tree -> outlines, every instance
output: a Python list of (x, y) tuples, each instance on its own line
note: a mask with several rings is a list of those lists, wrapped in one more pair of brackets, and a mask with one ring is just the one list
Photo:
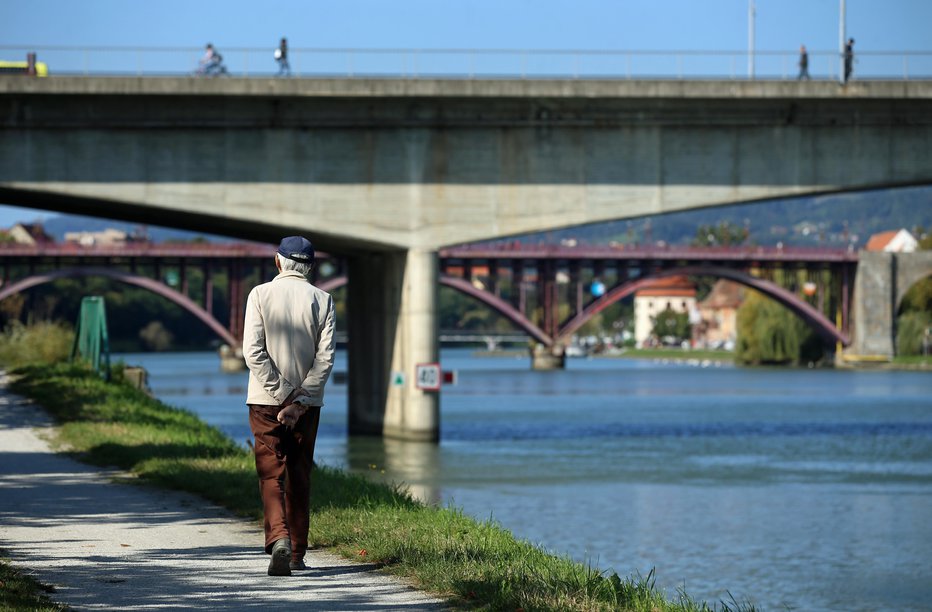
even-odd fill
[(440, 329), (450, 330), (454, 329), (459, 330), (492, 333), (513, 332), (515, 327), (509, 320), (483, 303), (448, 287), (440, 287)]
[(713, 246), (736, 246), (744, 244), (749, 239), (749, 233), (748, 228), (730, 224), (727, 220), (716, 225), (700, 225), (692, 242), (692, 246), (706, 247)]
[(900, 308), (901, 312), (905, 313), (910, 312), (932, 312), (932, 277), (927, 277), (913, 284), (904, 296)]
[(896, 347), (896, 355), (919, 355), (926, 354), (929, 349), (929, 344), (932, 339), (932, 316), (927, 312), (919, 311), (905, 312), (897, 318)]
[(900, 308), (900, 313), (896, 321), (896, 355), (916, 355), (925, 354), (928, 348), (932, 326), (932, 277), (926, 277), (913, 285), (904, 296)]
[(627, 300), (616, 302), (607, 307), (601, 312), (588, 321), (578, 330), (577, 335), (582, 336), (595, 336), (599, 337), (608, 336), (614, 336), (624, 329), (633, 330), (633, 298), (628, 298)]
[(661, 340), (670, 337), (674, 338), (678, 343), (691, 337), (691, 326), (689, 322), (689, 315), (684, 312), (677, 312), (668, 306), (665, 310), (657, 314), (654, 318), (654, 325), (652, 331), (652, 335)]
[(163, 351), (171, 347), (173, 340), (173, 336), (160, 321), (153, 320), (139, 331), (139, 336), (148, 349), (155, 351)]
[(802, 320), (785, 307), (757, 292), (749, 290), (745, 299), (737, 313), (737, 334), (736, 359), (739, 363), (752, 364), (787, 364), (818, 361), (823, 355), (823, 345), (817, 334)]

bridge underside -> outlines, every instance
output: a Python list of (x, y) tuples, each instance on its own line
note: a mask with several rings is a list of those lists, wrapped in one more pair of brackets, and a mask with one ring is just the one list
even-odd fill
[(332, 253), (351, 254), (359, 250), (432, 249), (447, 245), (596, 222), (777, 197), (932, 182), (932, 84), (919, 82), (857, 83), (842, 89), (835, 83), (732, 83), (524, 82), (286, 81), (163, 79), (0, 78), (0, 196), (7, 202), (194, 228), (245, 237), (276, 236), (283, 230), (300, 230)]
[[(555, 81), (427, 81), (62, 78), (30, 79), (0, 76), (0, 199), (10, 203), (186, 228), (274, 242), (283, 234), (304, 233), (323, 249), (350, 258), (350, 335), (371, 340), (351, 351), (351, 418), (358, 430), (421, 438), (437, 436), (439, 401), (435, 393), (418, 389), (413, 384), (416, 363), (436, 361), (437, 247), (589, 223), (777, 197), (932, 182), (932, 83), (853, 83), (841, 89), (836, 83)], [(398, 371), (408, 380), (397, 389), (390, 384)]]

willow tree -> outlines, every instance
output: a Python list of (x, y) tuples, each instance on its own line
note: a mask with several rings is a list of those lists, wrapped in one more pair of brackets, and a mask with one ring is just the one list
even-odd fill
[(792, 364), (804, 362), (816, 361), (822, 357), (822, 344), (818, 337), (804, 321), (779, 303), (754, 291), (748, 291), (745, 299), (737, 313), (737, 329), (736, 360), (741, 363), (750, 364)]

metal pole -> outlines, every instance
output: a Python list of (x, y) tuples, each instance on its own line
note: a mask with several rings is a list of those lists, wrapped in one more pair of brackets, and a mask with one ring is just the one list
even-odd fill
[(748, 11), (748, 79), (753, 79), (755, 75), (754, 55), (755, 51), (755, 0), (749, 0)]
[(840, 0), (839, 25), (839, 50), (840, 54), (839, 75), (839, 82), (844, 83), (844, 62), (846, 31), (846, 0)]
[(841, 315), (842, 331), (847, 334), (849, 331), (849, 318), (850, 314), (849, 307), (849, 265), (843, 265), (842, 272), (842, 285), (841, 308)]

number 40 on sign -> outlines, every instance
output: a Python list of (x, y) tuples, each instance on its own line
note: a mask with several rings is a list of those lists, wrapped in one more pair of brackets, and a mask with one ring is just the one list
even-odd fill
[[(421, 390), (439, 390), (442, 385), (453, 385), (457, 384), (457, 371), (441, 371), (439, 363), (416, 364), (415, 381), (416, 387)], [(404, 376), (400, 373), (396, 374), (401, 377), (401, 382), (396, 384), (403, 384)]]
[(417, 388), (423, 390), (439, 390), (442, 382), (440, 363), (424, 363), (416, 365), (415, 379)]

